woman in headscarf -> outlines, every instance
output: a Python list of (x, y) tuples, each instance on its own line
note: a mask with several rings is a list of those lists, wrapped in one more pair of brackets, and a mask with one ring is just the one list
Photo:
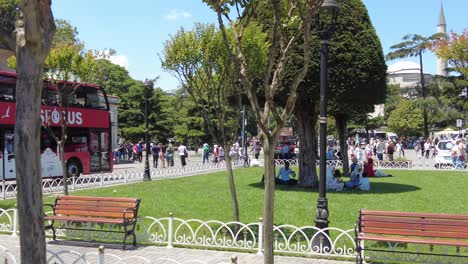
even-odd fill
[(350, 189), (354, 189), (359, 186), (360, 178), (362, 178), (362, 165), (358, 164), (359, 165), (356, 165), (350, 175), (350, 181), (346, 182), (345, 183), (345, 188)]

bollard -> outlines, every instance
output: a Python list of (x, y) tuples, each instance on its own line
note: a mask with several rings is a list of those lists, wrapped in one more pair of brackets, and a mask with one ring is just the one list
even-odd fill
[(238, 261), (237, 255), (236, 257), (235, 255), (231, 257), (231, 264), (237, 264), (237, 259)]
[(169, 215), (168, 232), (168, 243), (167, 248), (173, 248), (172, 242), (173, 238), (173, 214), (171, 211)]
[(102, 188), (103, 184), (103, 171), (101, 171), (100, 185)]
[(17, 235), (18, 231), (18, 210), (16, 209), (14, 209), (13, 218), (13, 227), (12, 234), (11, 236), (15, 238), (19, 235)]
[(104, 249), (105, 251), (104, 245), (103, 247), (102, 245), (98, 247), (99, 257), (98, 263), (100, 264), (104, 264), (105, 263), (104, 260), (105, 262), (104, 255)]
[(261, 218), (259, 218), (259, 222), (258, 237), (258, 250), (257, 255), (263, 255), (263, 219)]
[(124, 183), (127, 184), (128, 182), (128, 177), (127, 170), (125, 170), (124, 179)]

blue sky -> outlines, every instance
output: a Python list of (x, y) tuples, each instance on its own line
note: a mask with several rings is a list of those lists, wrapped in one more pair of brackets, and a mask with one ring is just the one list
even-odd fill
[[(216, 22), (215, 14), (200, 0), (135, 0), (131, 1), (123, 0), (54, 0), (52, 6), (54, 17), (67, 20), (78, 29), (80, 39), (85, 42), (86, 48), (102, 50), (108, 48), (116, 49), (118, 55), (115, 60), (126, 66), (133, 78), (141, 80), (148, 78), (160, 77), (157, 85), (166, 90), (176, 89), (178, 85), (177, 80), (167, 73), (161, 70), (159, 55), (162, 51), (164, 42), (181, 27), (192, 28), (195, 22)], [(402, 36), (413, 33), (428, 36), (436, 32), (441, 0), (363, 0), (367, 8), (373, 24), (382, 43), (385, 53), (390, 52), (389, 47), (401, 41)], [(468, 0), (443, 0), (448, 31), (462, 32), (464, 28), (468, 28)], [(424, 57), (424, 72), (435, 73), (436, 69), (435, 63), (436, 59), (431, 53), (426, 53)], [(389, 61), (389, 65), (396, 61)], [(409, 60), (418, 61), (414, 58)]]

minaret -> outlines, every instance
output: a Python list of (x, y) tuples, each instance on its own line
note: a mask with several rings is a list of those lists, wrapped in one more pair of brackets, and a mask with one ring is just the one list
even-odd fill
[[(439, 16), (438, 20), (437, 29), (437, 33), (442, 33), (446, 34), (446, 22), (444, 12), (443, 5), (441, 2), (441, 7)], [(437, 59), (437, 75), (446, 76), (448, 76), (447, 69), (446, 71), (447, 66), (447, 62), (445, 60), (438, 58)]]

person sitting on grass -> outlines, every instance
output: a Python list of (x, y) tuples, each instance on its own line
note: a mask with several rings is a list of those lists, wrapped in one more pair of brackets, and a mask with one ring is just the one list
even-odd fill
[(326, 184), (327, 190), (329, 190), (342, 191), (344, 187), (344, 183), (342, 182), (341, 181), (341, 174), (339, 170), (334, 170), (334, 166), (333, 165), (329, 165), (328, 167), (327, 165), (326, 178)]
[(293, 178), (296, 177), (295, 172), (289, 168), (290, 163), (287, 160), (285, 163), (285, 166), (280, 168), (279, 172), (275, 180), (276, 183), (280, 184), (289, 185), (293, 185), (297, 184), (297, 180), (295, 179), (291, 179), (290, 176)]
[(364, 165), (363, 177), (389, 177), (393, 176), (391, 174), (387, 174), (379, 170), (374, 169), (373, 159), (371, 158), (370, 157)]
[(356, 189), (360, 184), (360, 179), (362, 176), (362, 165), (358, 164), (357, 164), (352, 172), (351, 171), (350, 177), (350, 181), (344, 183), (346, 189)]
[(358, 164), (358, 160), (353, 154), (352, 159), (352, 164), (350, 166), (350, 171), (353, 172), (355, 168)]

